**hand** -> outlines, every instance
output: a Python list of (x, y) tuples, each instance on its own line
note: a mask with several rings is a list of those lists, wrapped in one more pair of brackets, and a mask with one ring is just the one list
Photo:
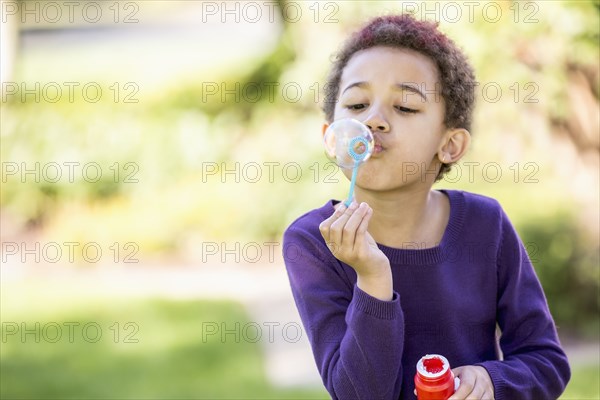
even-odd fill
[(494, 400), (494, 388), (490, 377), (486, 369), (480, 366), (474, 366), (470, 365), (454, 368), (452, 371), (456, 377), (460, 377), (460, 384), (457, 390), (448, 400), (461, 400), (465, 399), (472, 400)]
[(389, 260), (378, 247), (371, 235), (367, 232), (368, 224), (374, 211), (365, 203), (358, 204), (354, 202), (348, 208), (342, 202), (332, 215), (332, 216), (322, 222), (319, 227), (321, 233), (328, 247), (336, 258), (354, 268), (359, 275), (366, 276), (376, 274), (389, 266)]
[(319, 229), (328, 247), (336, 258), (352, 267), (356, 271), (358, 279), (357, 284), (361, 289), (377, 298), (391, 300), (392, 296), (393, 285), (389, 261), (383, 252), (378, 247), (375, 241), (367, 230), (373, 211), (366, 203), (357, 204), (353, 202), (347, 209), (342, 203), (331, 216), (320, 224)]

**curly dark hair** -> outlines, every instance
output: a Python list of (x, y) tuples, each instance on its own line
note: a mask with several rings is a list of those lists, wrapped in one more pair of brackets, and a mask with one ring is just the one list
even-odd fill
[[(404, 14), (376, 17), (360, 30), (351, 35), (334, 57), (332, 67), (324, 87), (325, 97), (323, 108), (327, 121), (332, 122), (334, 118), (334, 110), (339, 93), (341, 77), (344, 69), (351, 57), (358, 51), (377, 46), (385, 46), (413, 50), (427, 56), (437, 65), (441, 87), (441, 94), (445, 100), (445, 112), (444, 123), (447, 128), (464, 128), (470, 132), (475, 98), (475, 78), (473, 70), (467, 58), (458, 46), (450, 39), (438, 30), (438, 23), (433, 22), (416, 20), (412, 15)], [(443, 164), (435, 180), (441, 179), (444, 174), (450, 170), (452, 164)]]

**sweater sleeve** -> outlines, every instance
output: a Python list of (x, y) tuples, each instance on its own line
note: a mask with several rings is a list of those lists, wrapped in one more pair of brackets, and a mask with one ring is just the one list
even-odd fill
[(391, 301), (382, 301), (369, 295), (350, 282), (340, 262), (335, 259), (322, 240), (316, 237), (318, 229), (311, 234), (309, 229), (291, 226), (284, 235), (284, 258), (293, 296), (310, 343), (316, 363), (324, 384), (333, 399), (398, 399), (401, 388), (402, 373), (401, 366), (404, 336), (404, 324), (399, 295), (395, 291)]
[(506, 214), (502, 211), (502, 239), (498, 250), (497, 267), (498, 284), (497, 303), (497, 321), (501, 332), (500, 345), (504, 357), (503, 361), (488, 361), (477, 364), (486, 368), (493, 382), (496, 400), (511, 399), (557, 399), (564, 390), (570, 378), (570, 369), (567, 358), (560, 345), (555, 327), (543, 291), (524, 246)]

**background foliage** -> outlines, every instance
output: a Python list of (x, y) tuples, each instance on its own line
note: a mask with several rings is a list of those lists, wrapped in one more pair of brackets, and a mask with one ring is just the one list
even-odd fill
[[(322, 87), (330, 57), (345, 36), (372, 16), (398, 11), (398, 2), (372, 1), (336, 1), (336, 23), (326, 23), (323, 12), (317, 20), (303, 2), (305, 17), (293, 23), (279, 16), (259, 46), (222, 46), (218, 32), (206, 37), (203, 46), (221, 47), (222, 53), (190, 71), (168, 73), (157, 84), (139, 75), (139, 102), (125, 104), (105, 95), (97, 104), (63, 97), (57, 103), (22, 101), (15, 97), (1, 103), (1, 158), (4, 163), (95, 162), (104, 166), (102, 179), (93, 185), (77, 173), (73, 183), (62, 180), (57, 183), (3, 175), (0, 196), (3, 241), (34, 237), (59, 242), (127, 242), (133, 240), (140, 245), (140, 259), (150, 262), (172, 258), (196, 261), (197, 249), (203, 241), (279, 241), (286, 226), (299, 215), (333, 197), (344, 197), (348, 181), (328, 164), (320, 145)], [(481, 87), (493, 83), (503, 90), (497, 100), (491, 92), (479, 91), (471, 152), (438, 187), (465, 189), (498, 198), (529, 249), (562, 337), (597, 339), (599, 335), (599, 251), (598, 177), (600, 146), (598, 105), (599, 91), (599, 1), (508, 2), (500, 1), (504, 17), (492, 24), (476, 12), (473, 22), (441, 22), (439, 27), (462, 46), (472, 61)], [(127, 74), (127, 66), (105, 48), (82, 44), (55, 48), (32, 45), (30, 39), (42, 27), (50, 33), (57, 27), (21, 26), (21, 43), (12, 80), (27, 83), (89, 79), (107, 88)], [(2, 347), (3, 374), (12, 380), (31, 365), (15, 363), (15, 359), (28, 359), (31, 349)], [(155, 56), (174, 44), (167, 39), (134, 48), (137, 57)], [(152, 21), (161, 19), (167, 2), (148, 2), (145, 17)], [(192, 345), (165, 353), (164, 363), (186, 364), (180, 354), (195, 351)], [(263, 175), (255, 184), (244, 178), (244, 166), (257, 162)], [(203, 311), (227, 315), (239, 312), (228, 305), (200, 305)], [(241, 42), (250, 28), (239, 24), (225, 28), (234, 39)], [(236, 89), (237, 95), (207, 94), (207, 83)], [(501, 166), (502, 176), (496, 179), (482, 170), (490, 162)], [(303, 90), (298, 99), (280, 89), (293, 82)], [(160, 304), (156, 325), (165, 321), (172, 305)], [(48, 388), (54, 375), (39, 375), (41, 387)], [(183, 48), (178, 57), (195, 57), (197, 49)], [(209, 396), (236, 391), (228, 386), (205, 394)], [(172, 316), (190, 313), (188, 306), (175, 307)], [(277, 163), (270, 181), (265, 163)], [(295, 170), (284, 167), (298, 164), (302, 175), (296, 180)], [(472, 174), (467, 173), (469, 162), (479, 163)], [(94, 396), (109, 396), (100, 385)], [(124, 177), (133, 171), (136, 182), (127, 182)], [(240, 358), (257, 356), (240, 349)], [(225, 173), (238, 165), (238, 176)], [(102, 72), (92, 66), (101, 59)], [(184, 318), (175, 325), (186, 330)], [(111, 165), (122, 174), (116, 180)], [(90, 56), (96, 51), (104, 56), (97, 59)], [(274, 97), (266, 94), (275, 84)], [(279, 1), (279, 12), (287, 2)], [(263, 379), (250, 376), (248, 382)], [(145, 310), (156, 306), (140, 305)]]

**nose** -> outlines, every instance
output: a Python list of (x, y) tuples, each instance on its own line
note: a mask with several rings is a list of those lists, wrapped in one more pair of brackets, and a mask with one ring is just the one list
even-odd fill
[(389, 123), (387, 121), (381, 113), (371, 113), (366, 119), (363, 123), (372, 131), (384, 132), (388, 132), (390, 129)]

